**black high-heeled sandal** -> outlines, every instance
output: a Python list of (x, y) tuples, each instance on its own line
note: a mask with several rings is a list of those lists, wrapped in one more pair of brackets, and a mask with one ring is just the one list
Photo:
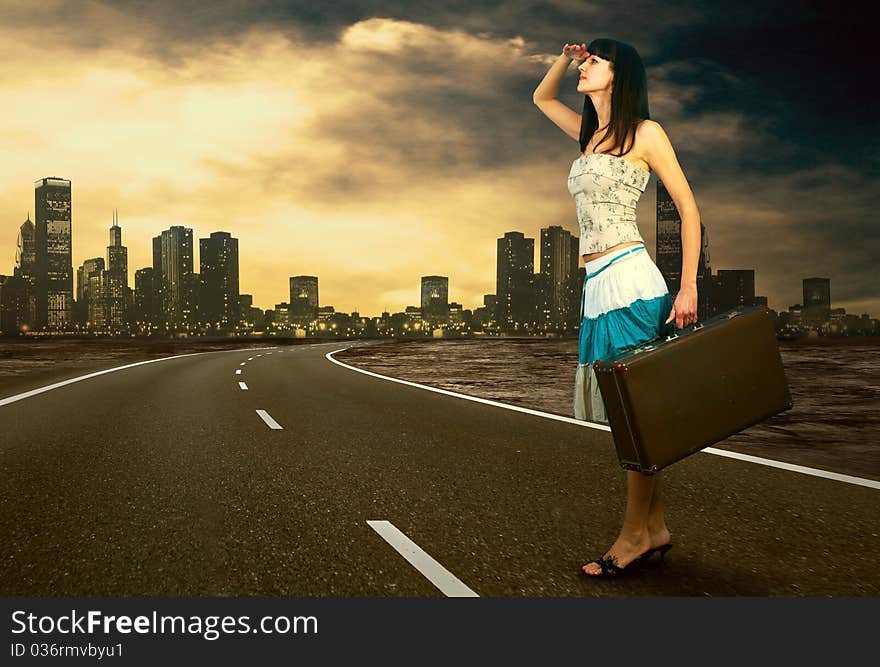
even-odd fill
[(661, 562), (664, 561), (666, 552), (672, 548), (672, 543), (667, 543), (650, 549), (640, 556), (637, 559), (643, 562), (647, 562), (650, 560), (654, 553), (659, 553)]

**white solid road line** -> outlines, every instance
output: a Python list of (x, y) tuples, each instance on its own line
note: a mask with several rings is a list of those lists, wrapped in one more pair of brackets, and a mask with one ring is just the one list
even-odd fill
[[(19, 394), (0, 399), (0, 407), (58, 388), (77, 382), (102, 375), (143, 365), (196, 355), (236, 352), (241, 350), (220, 350), (216, 351), (191, 353), (142, 361), (91, 373), (85, 375), (72, 378), (42, 387)], [(254, 349), (277, 349), (272, 347), (267, 348), (251, 348)]]
[(710, 447), (700, 450), (703, 452), (744, 461), (756, 463), (767, 466), (824, 478), (880, 490), (880, 482), (874, 480), (813, 468), (754, 456), (732, 451)]
[(244, 390), (248, 390), (248, 388), (245, 382), (238, 382), (240, 389)]
[[(596, 423), (511, 405), (478, 397), (463, 394), (382, 375), (346, 364), (331, 356), (348, 348), (342, 348), (328, 353), (324, 356), (330, 361), (351, 370), (378, 378), (454, 397), (473, 401), (501, 408), (576, 425), (610, 432), (610, 427)], [(880, 490), (880, 481), (832, 472), (755, 456), (748, 455), (712, 447), (701, 449), (701, 453), (711, 454), (822, 478)]]
[(284, 428), (273, 419), (265, 410), (257, 409), (256, 412), (271, 429), (276, 430), (281, 430)]
[(191, 353), (189, 354), (179, 355), (128, 364), (123, 366), (104, 370), (66, 380), (20, 394), (14, 395), (0, 400), (0, 406), (6, 405), (48, 391), (83, 380), (109, 373), (137, 366), (173, 359), (196, 355), (205, 353)]
[(237, 369), (235, 373), (236, 375), (240, 375), (242, 371), (240, 370), (242, 369)]
[(367, 520), (368, 524), (412, 565), (448, 597), (480, 597), (477, 593), (467, 586), (388, 521)]
[(331, 355), (348, 348), (344, 348), (326, 353), (325, 358), (334, 363), (354, 371), (382, 379), (403, 384), (430, 391), (506, 409), (551, 419), (580, 426), (584, 426), (598, 430), (610, 431), (610, 427), (595, 423), (589, 422), (554, 414), (507, 404), (483, 398), (461, 394), (455, 392), (378, 374), (373, 372), (351, 366), (335, 359)]

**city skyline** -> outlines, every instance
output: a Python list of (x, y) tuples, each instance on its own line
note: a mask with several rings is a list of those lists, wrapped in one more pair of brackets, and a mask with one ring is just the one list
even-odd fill
[[(565, 187), (565, 174), (578, 148), (534, 108), (530, 95), (563, 42), (609, 34), (636, 45), (647, 67), (651, 116), (665, 127), (691, 186), (713, 245), (713, 269), (756, 268), (759, 291), (777, 311), (800, 302), (799, 276), (829, 276), (835, 283), (835, 303), (854, 313), (880, 311), (875, 278), (878, 147), (869, 131), (868, 104), (844, 104), (833, 124), (808, 95), (818, 75), (831, 92), (858, 101), (860, 71), (833, 49), (812, 50), (824, 18), (794, 3), (771, 20), (742, 4), (735, 13), (686, 3), (667, 8), (645, 5), (644, 17), (624, 7), (596, 9), (588, 3), (536, 14), (513, 2), (504, 12), (483, 8), (466, 10), (439, 2), (423, 11), (378, 3), (280, 12), (225, 3), (207, 6), (195, 17), (175, 5), (160, 1), (140, 10), (127, 3), (68, 4), (53, 14), (22, 4), (0, 8), (0, 35), (5, 48), (0, 90), (7, 112), (0, 175), (0, 209), (9, 228), (19, 226), (30, 206), (32, 179), (55, 173), (74, 182), (74, 267), (105, 246), (107, 212), (118, 206), (126, 232), (130, 268), (150, 266), (150, 240), (157, 231), (184, 224), (201, 238), (218, 229), (233, 230), (242, 247), (241, 286), (263, 308), (287, 299), (286, 275), (322, 275), (322, 293), (342, 311), (389, 312), (417, 302), (419, 278), (425, 273), (451, 276), (455, 300), (473, 307), (494, 290), (493, 241), (514, 228), (535, 239), (550, 224), (576, 231), (575, 209)], [(648, 249), (655, 249), (653, 186), (636, 211)], [(579, 110), (574, 67), (560, 89), (560, 100)], [(0, 258), (15, 256), (15, 237), (0, 234)], [(751, 38), (759, 24), (785, 56)], [(435, 48), (413, 54), (413, 46), (425, 43)]]
[[(744, 269), (742, 267), (726, 269), (713, 267), (709, 259), (710, 244), (705, 224), (701, 222), (703, 236), (701, 247), (698, 271), (698, 287), (700, 291), (700, 310), (701, 314), (706, 311), (712, 288), (708, 281), (709, 276), (727, 274), (731, 275), (745, 271), (752, 271), (753, 278), (758, 275), (758, 270), (752, 267)], [(659, 259), (656, 244), (653, 248), (646, 242), (646, 246), (666, 278), (673, 296), (677, 290), (676, 283), (679, 272), (672, 268), (672, 264), (680, 267), (680, 236), (663, 242), (666, 246), (677, 246), (677, 249), (659, 250)], [(656, 230), (672, 225), (669, 229), (674, 229), (676, 224), (681, 225), (678, 215), (661, 181), (655, 181), (655, 188), (646, 188), (655, 192), (656, 200), (660, 202), (656, 207), (654, 215), (655, 243), (657, 238)], [(526, 241), (531, 241), (529, 251), (535, 275), (541, 273), (542, 253), (541, 242), (548, 228), (541, 228), (536, 238), (540, 241), (535, 244), (535, 238), (528, 238), (524, 232), (507, 230), (501, 238), (493, 239), (496, 244), (500, 244), (504, 237), (511, 233), (520, 235)], [(369, 311), (356, 307), (349, 310), (336, 306), (331, 298), (326, 303), (333, 305), (337, 312), (400, 312), (416, 303), (424, 303), (424, 283), (427, 276), (419, 275), (420, 286), (412, 290), (417, 298), (413, 299), (397, 308), (385, 308), (375, 311)], [(205, 252), (206, 244), (216, 241), (219, 236), (228, 238), (235, 232), (215, 231), (208, 232), (208, 237), (199, 237), (199, 244), (193, 243), (191, 253), (191, 261), (194, 267), (198, 267), (202, 261), (201, 254)], [(152, 270), (155, 256), (151, 257), (151, 262), (140, 268), (135, 267), (128, 264), (126, 256), (122, 263), (122, 270), (127, 277), (125, 283), (134, 290), (139, 273), (146, 270)], [(112, 246), (122, 245), (118, 209), (114, 208), (111, 213), (112, 225), (109, 229), (111, 234), (111, 246), (106, 247), (109, 255)], [(270, 310), (283, 303), (294, 304), (293, 291), (293, 276), (287, 276), (288, 286), (288, 292), (282, 296), (287, 296), (289, 300), (282, 298), (275, 301), (273, 305), (262, 306), (258, 303), (254, 306), (266, 310)], [(497, 296), (499, 282), (498, 255), (496, 255), (496, 269), (494, 283), (494, 289), (492, 293), (486, 292), (480, 298), (479, 304), (469, 306), (465, 304), (465, 308), (475, 310), (485, 305), (485, 296)], [(78, 267), (73, 259), (73, 277), (82, 272), (83, 268), (88, 262), (101, 261), (100, 269), (104, 269), (102, 257), (91, 257), (86, 252)], [(783, 312), (796, 305), (804, 305), (801, 300), (785, 305), (773, 303), (767, 296), (763, 296), (768, 307), (778, 312)], [(853, 315), (859, 315), (864, 313), (874, 317), (875, 313), (864, 310), (858, 313), (851, 311), (836, 298), (833, 302), (836, 308), (843, 308)], [(172, 225), (167, 231), (175, 227), (188, 230), (192, 238), (196, 238), (195, 230), (185, 225)], [(236, 269), (241, 270), (238, 258), (238, 238), (233, 238), (235, 245), (235, 255)], [(72, 291), (78, 303), (81, 293), (78, 279)], [(549, 225), (552, 229), (560, 228), (566, 232), (571, 233), (573, 238), (577, 238), (574, 232), (561, 225)], [(253, 300), (253, 293), (238, 288), (238, 274), (235, 278), (236, 288), (240, 294), (248, 294)], [(55, 180), (63, 180), (69, 184), (71, 179), (58, 179), (58, 177), (47, 177), (36, 181)], [(583, 261), (578, 255), (577, 260), (581, 273), (583, 270)], [(666, 254), (672, 259), (672, 263), (663, 262)], [(162, 235), (161, 231), (159, 237), (150, 236), (153, 243)], [(643, 223), (639, 220), (639, 230), (643, 231)], [(71, 254), (74, 258), (79, 254), (73, 249)], [(22, 224), (30, 221), (30, 211), (26, 219)], [(447, 292), (449, 278), (445, 277)], [(16, 257), (21, 250), (16, 247)], [(68, 217), (72, 217), (72, 210), (68, 212)], [(751, 290), (757, 294), (754, 284)], [(123, 250), (129, 249), (127, 243)], [(4, 275), (1, 266), (0, 275)], [(316, 294), (312, 300), (318, 300)], [(200, 250), (197, 258), (196, 249)], [(576, 249), (573, 251), (577, 257)], [(667, 239), (671, 234), (667, 233)], [(12, 274), (11, 269), (8, 274)]]
[[(207, 321), (222, 321), (226, 327), (239, 316), (239, 308), (253, 308), (253, 294), (240, 290), (238, 238), (225, 231), (215, 231), (194, 243), (194, 230), (184, 225), (174, 225), (151, 239), (152, 263), (139, 269), (128, 264), (128, 247), (122, 243), (122, 229), (119, 224), (118, 209), (113, 208), (110, 231), (110, 245), (106, 247), (107, 271), (102, 257), (88, 257), (78, 266), (64, 267), (62, 262), (58, 267), (70, 281), (69, 298), (74, 299), (68, 307), (70, 322), (100, 319), (120, 328), (125, 317), (125, 291), (130, 289), (132, 298), (136, 300), (136, 287), (142, 275), (149, 272), (152, 281), (153, 272), (165, 266), (162, 259), (182, 242), (171, 237), (177, 233), (186, 235), (180, 267), (173, 272), (189, 272), (201, 286), (209, 303), (204, 312), (212, 314)], [(485, 293), (479, 305), (463, 308), (472, 311), (485, 307), (487, 298), (496, 299), (501, 309), (498, 314), (502, 322), (525, 321), (520, 312), (514, 318), (506, 304), (513, 294), (519, 293), (517, 309), (524, 308), (523, 295), (544, 289), (536, 281), (548, 285), (551, 292), (543, 306), (544, 313), (536, 316), (547, 323), (554, 320), (568, 321), (576, 304), (569, 303), (566, 285), (576, 272), (583, 277), (583, 263), (577, 253), (577, 235), (559, 224), (541, 228), (539, 242), (520, 231), (508, 231), (496, 240), (496, 279), (492, 293)], [(756, 270), (752, 268), (721, 269), (712, 267), (708, 231), (701, 221), (701, 249), (696, 281), (700, 292), (699, 319), (704, 319), (715, 312), (714, 298), (723, 295), (722, 300), (732, 304), (732, 294), (756, 294)], [(657, 180), (653, 189), (656, 193), (655, 236), (662, 244), (652, 252), (673, 297), (677, 292), (681, 261), (680, 218), (662, 182)], [(66, 240), (62, 252), (64, 259), (74, 256), (71, 240), (73, 211), (71, 179), (44, 177), (35, 181), (35, 211), (52, 209), (65, 226), (60, 231)], [(368, 313), (357, 308), (350, 311), (337, 307), (330, 299), (325, 305), (318, 302), (318, 276), (288, 276), (289, 301), (279, 300), (272, 306), (255, 306), (264, 311), (276, 310), (280, 307), (290, 307), (291, 315), (304, 318), (308, 310), (316, 318), (319, 305), (340, 313)], [(426, 289), (443, 292), (441, 302), (449, 304), (449, 276), (421, 275), (418, 301), (421, 309), (430, 299), (426, 299)], [(174, 306), (157, 305), (158, 311), (167, 310), (178, 325), (195, 317), (189, 313), (189, 300), (180, 293), (173, 295)], [(96, 318), (87, 299), (90, 291), (103, 290), (114, 296), (105, 307), (108, 312)], [(757, 301), (779, 313), (808, 305), (805, 291), (804, 298), (797, 303), (775, 308), (766, 295), (757, 296)], [(524, 269), (529, 265), (532, 269), (509, 285), (502, 268), (506, 264)], [(28, 223), (33, 224), (29, 215), (19, 228), (15, 260), (17, 264), (23, 254), (22, 237)], [(40, 314), (40, 297), (36, 298), (36, 321), (38, 328), (53, 320), (44, 303), (42, 320)], [(64, 190), (59, 203), (47, 202), (46, 189)], [(827, 307), (848, 311), (828, 293), (824, 298)], [(412, 301), (397, 309), (386, 308), (379, 312), (404, 312), (415, 307)], [(518, 238), (521, 246), (513, 250), (507, 247), (509, 240)], [(803, 283), (809, 280), (830, 282), (830, 277), (802, 278)], [(506, 299), (498, 299), (503, 284), (508, 284)], [(239, 303), (239, 295), (247, 296), (248, 306)], [(37, 243), (36, 257), (39, 262), (41, 244)], [(550, 277), (548, 270), (555, 274), (556, 287)], [(851, 316), (874, 314), (847, 312)], [(574, 264), (570, 270), (563, 267), (570, 261)], [(743, 279), (750, 284), (743, 290)], [(305, 300), (296, 298), (297, 290)], [(87, 308), (87, 318), (81, 314)], [(186, 313), (178, 312), (182, 306)]]

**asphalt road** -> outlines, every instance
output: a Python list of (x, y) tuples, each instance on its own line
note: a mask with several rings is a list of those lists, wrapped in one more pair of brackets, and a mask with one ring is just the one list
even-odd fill
[[(578, 577), (579, 565), (604, 552), (617, 535), (624, 505), (625, 481), (608, 432), (448, 396), (361, 374), (328, 361), (323, 355), (351, 344), (336, 342), (274, 349), (213, 352), (150, 363), (84, 380), (0, 406), (0, 596), (443, 596), (443, 592), (390, 545), (368, 521), (390, 522), (467, 588), (482, 596), (877, 596), (880, 591), (875, 555), (880, 551), (879, 490), (701, 453), (670, 466), (662, 475), (667, 516), (675, 545), (666, 560), (622, 578), (603, 580)], [(5, 384), (0, 399), (24, 390)]]

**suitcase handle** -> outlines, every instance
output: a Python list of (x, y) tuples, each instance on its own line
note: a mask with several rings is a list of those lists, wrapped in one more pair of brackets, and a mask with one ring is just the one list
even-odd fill
[[(680, 336), (674, 332), (666, 336), (665, 341), (669, 341)], [(703, 324), (698, 321), (694, 323), (692, 330), (693, 331), (703, 328)]]

